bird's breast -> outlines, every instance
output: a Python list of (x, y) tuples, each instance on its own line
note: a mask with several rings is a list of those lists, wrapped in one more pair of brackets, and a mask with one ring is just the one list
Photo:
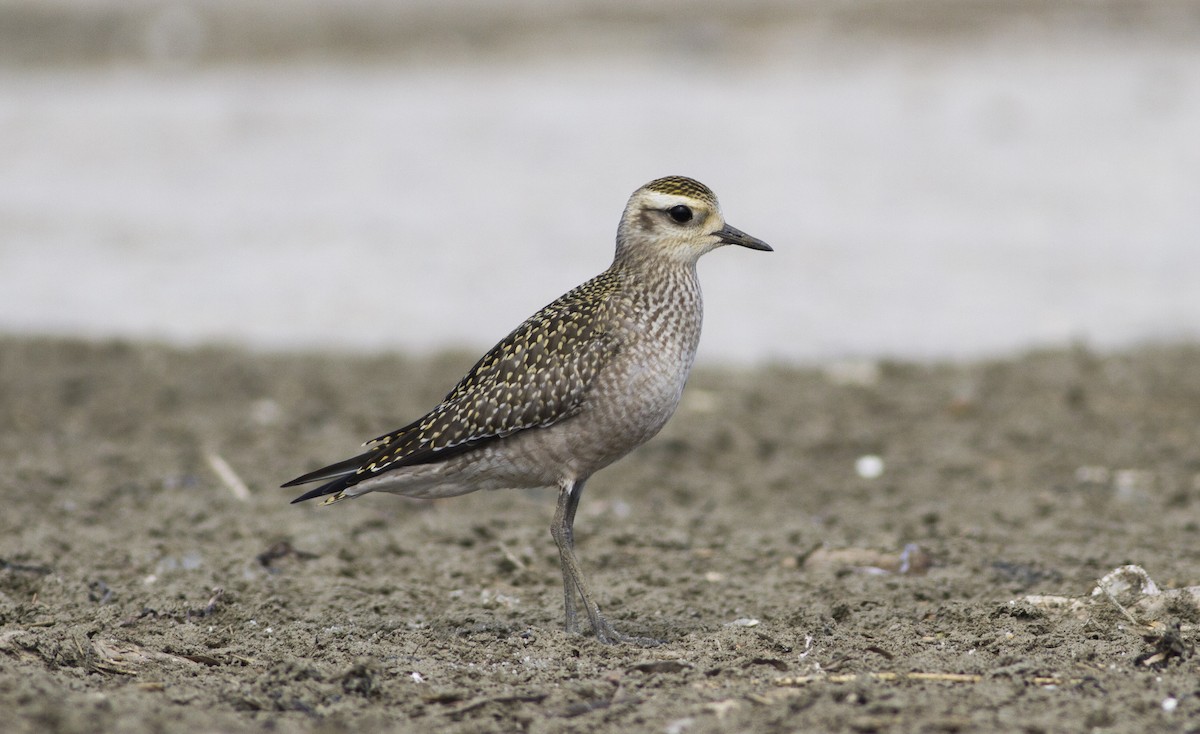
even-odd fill
[(695, 357), (702, 320), (702, 310), (699, 291), (693, 280), (684, 279), (672, 287), (651, 289), (628, 301), (627, 311), (620, 320), (620, 346), (614, 359), (597, 377), (596, 383), (588, 396), (589, 410), (593, 415), (599, 441), (616, 450), (628, 451), (652, 437), (663, 427), (678, 405)]

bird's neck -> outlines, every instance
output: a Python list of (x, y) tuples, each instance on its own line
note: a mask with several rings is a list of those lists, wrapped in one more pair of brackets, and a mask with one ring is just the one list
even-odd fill
[(699, 298), (700, 291), (695, 260), (679, 260), (657, 257), (618, 257), (612, 264), (611, 269), (617, 272), (629, 288), (663, 293), (685, 298), (692, 297)]

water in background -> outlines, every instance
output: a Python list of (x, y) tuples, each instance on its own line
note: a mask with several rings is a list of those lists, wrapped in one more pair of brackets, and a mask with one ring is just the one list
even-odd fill
[[(0, 56), (0, 330), (234, 342), (270, 348), (432, 349), (488, 346), (537, 308), (608, 265), (618, 216), (631, 190), (657, 175), (693, 175), (715, 188), (731, 223), (774, 244), (774, 254), (724, 248), (700, 262), (707, 304), (701, 359), (740, 362), (825, 359), (846, 356), (967, 357), (1079, 340), (1103, 349), (1148, 340), (1200, 337), (1200, 25), (1187, 2), (1165, 17), (990, 12), (946, 24), (941, 3), (902, 2), (912, 13), (899, 19), (792, 13), (763, 2), (749, 19), (714, 15), (677, 27), (669, 3), (636, 4), (614, 20), (582, 0), (546, 20), (537, 1), (519, 4), (540, 26), (488, 22), (488, 3), (463, 3), (457, 15), (410, 3), (408, 24), (384, 15), (398, 29), (391, 48), (385, 31), (319, 35), (310, 47), (259, 17), (279, 38), (274, 56), (257, 44), (228, 4), (181, 6), (147, 1), (134, 18), (109, 5), (112, 43), (11, 45)], [(98, 4), (55, 0), (69, 20)], [(329, 31), (319, 12), (304, 28)]]

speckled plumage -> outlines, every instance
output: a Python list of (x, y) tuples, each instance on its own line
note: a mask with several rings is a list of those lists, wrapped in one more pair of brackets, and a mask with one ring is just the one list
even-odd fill
[(329, 495), (328, 503), (378, 490), (417, 497), (443, 497), (483, 489), (559, 486), (560, 498), (553, 533), (562, 555), (568, 627), (574, 626), (574, 595), (580, 594), (596, 635), (603, 641), (629, 640), (608, 627), (582, 581), (573, 552), (572, 523), (583, 484), (591, 474), (625, 455), (659, 431), (677, 406), (698, 345), (703, 309), (695, 262), (703, 253), (726, 243), (769, 251), (769, 246), (725, 224), (712, 191), (693, 179), (675, 176), (654, 180), (633, 194), (621, 219), (615, 260), (608, 270), (568, 292), (533, 315), (484, 355), (436, 407), (418, 420), (369, 442), (365, 453), (299, 477), (283, 486), (321, 481), (325, 483), (294, 501)]

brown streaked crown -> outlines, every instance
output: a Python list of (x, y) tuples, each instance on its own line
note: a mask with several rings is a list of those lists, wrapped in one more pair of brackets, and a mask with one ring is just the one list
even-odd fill
[(680, 176), (669, 176), (654, 180), (644, 186), (643, 189), (665, 194), (686, 196), (703, 201), (715, 207), (717, 206), (717, 200), (715, 194), (705, 185), (691, 178)]

